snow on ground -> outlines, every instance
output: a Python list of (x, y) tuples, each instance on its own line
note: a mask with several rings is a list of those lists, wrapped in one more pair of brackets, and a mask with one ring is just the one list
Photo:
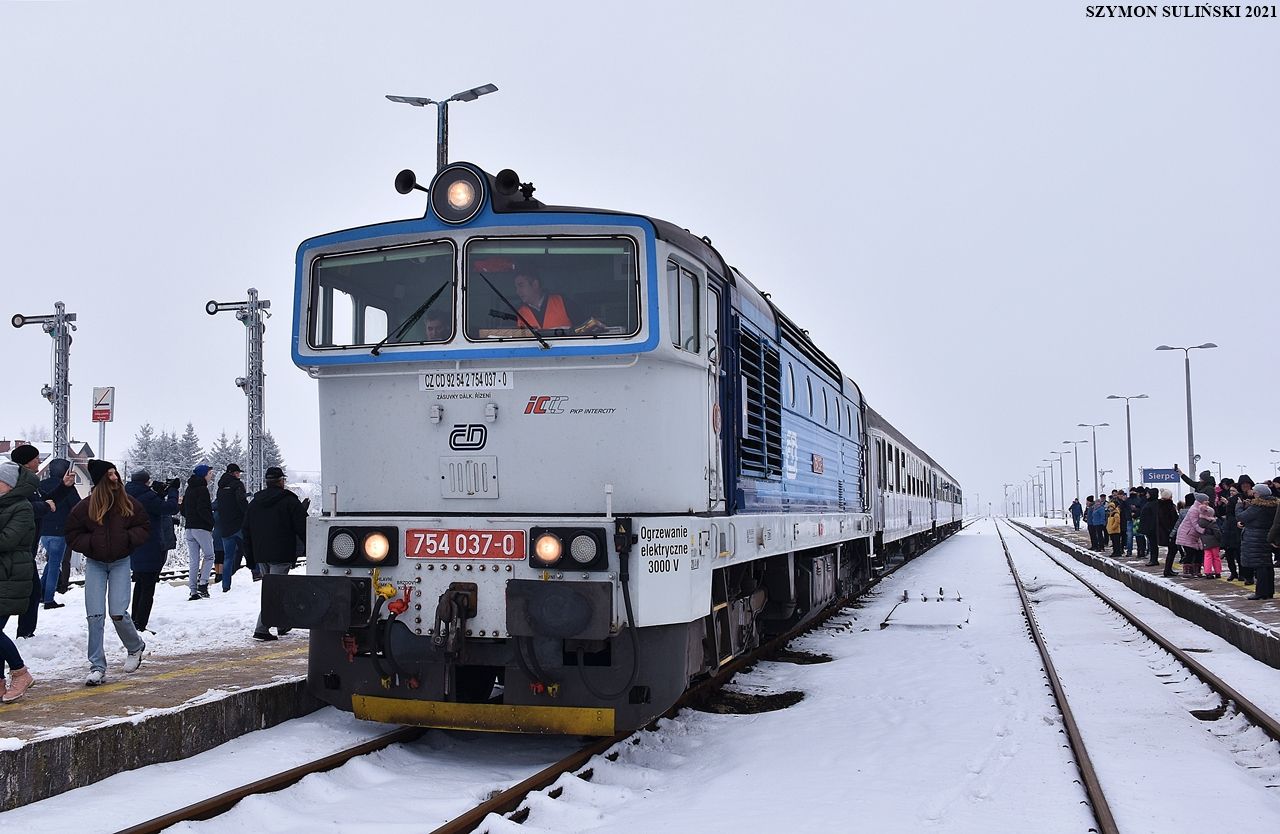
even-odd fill
[[(261, 583), (254, 583), (247, 569), (243, 568), (234, 575), (231, 591), (223, 592), (220, 585), (209, 584), (210, 599), (188, 601), (189, 594), (185, 580), (161, 583), (157, 586), (152, 614), (144, 637), (149, 652), (158, 656), (177, 655), (249, 643), (259, 611)], [(14, 641), (37, 681), (58, 678), (79, 678), (88, 672), (87, 647), (87, 626), (83, 586), (72, 585), (68, 594), (57, 597), (66, 607), (52, 610), (40, 609), (35, 636)], [(117, 670), (127, 654), (109, 622), (104, 630), (104, 645), (110, 670)], [(10, 618), (9, 635), (13, 637), (14, 618)]]
[[(786, 710), (754, 715), (717, 715), (686, 711), (622, 748), (617, 761), (593, 760), (593, 780), (560, 779), (566, 793), (554, 801), (543, 794), (532, 799), (533, 813), (523, 826), (492, 816), (481, 829), (492, 832), (577, 831), (754, 831), (825, 832), (835, 830), (898, 832), (1085, 831), (1090, 823), (1076, 771), (1061, 743), (1060, 719), (1045, 686), (1035, 648), (1028, 638), (1000, 546), (990, 522), (980, 522), (888, 579), (865, 605), (838, 618), (852, 627), (829, 626), (792, 644), (794, 648), (831, 655), (832, 663), (806, 666), (768, 662), (736, 680), (738, 689), (802, 690), (806, 699)], [(963, 628), (878, 628), (904, 591), (936, 593), (937, 587), (960, 594), (971, 606), (970, 623)]]
[[(1117, 823), (1122, 831), (1170, 831), (1199, 819), (1201, 827), (1231, 831), (1280, 830), (1280, 797), (1269, 795), (1264, 783), (1267, 771), (1248, 772), (1233, 757), (1232, 751), (1209, 731), (1209, 725), (1191, 716), (1189, 709), (1212, 709), (1220, 702), (1204, 684), (1174, 668), (1163, 651), (1155, 647), (1081, 584), (1053, 564), (1043, 550), (1007, 528), (1004, 535), (1035, 608), (1037, 619)], [(1153, 802), (1150, 795), (1151, 776), (1167, 769), (1195, 773), (1195, 790), (1172, 792)], [(1280, 680), (1280, 672), (1253, 661), (1260, 667), (1254, 677), (1270, 679), (1273, 688)], [(1276, 742), (1264, 741), (1274, 763)], [(1240, 654), (1228, 646), (1224, 652)]]
[[(992, 521), (980, 521), (885, 581), (870, 597), (791, 647), (832, 656), (831, 663), (806, 665), (770, 661), (737, 678), (732, 688), (745, 692), (802, 691), (805, 699), (785, 710), (751, 715), (725, 715), (686, 711), (618, 747), (617, 761), (592, 760), (593, 780), (562, 778), (563, 796), (534, 795), (530, 819), (522, 826), (492, 816), (485, 824), (491, 832), (582, 831), (635, 832), (864, 830), (882, 832), (1086, 831), (1092, 823), (1033, 644), (1029, 639)], [(225, 816), (173, 830), (204, 832), (419, 832), (431, 829), (498, 789), (526, 777), (574, 745), (575, 740), (433, 731), (414, 744), (402, 745), (307, 779), (291, 790), (247, 800)], [(3, 830), (65, 830), (83, 834), (121, 827), (112, 815), (128, 797), (140, 803), (136, 817), (152, 815), (176, 795), (193, 800), (189, 786), (200, 783), (209, 793), (294, 763), (331, 740), (335, 749), (381, 729), (328, 709), (309, 719), (258, 732), (192, 759), (142, 769), (0, 816)], [(971, 606), (967, 626), (879, 628), (906, 591), (916, 606), (921, 592), (935, 594), (940, 586)], [(1137, 722), (1124, 719), (1133, 710), (1170, 710), (1186, 717), (1186, 708), (1145, 697), (1103, 705), (1113, 712), (1104, 730), (1134, 745), (1152, 746)], [(1170, 785), (1196, 794), (1194, 763), (1167, 760), (1140, 775), (1148, 801), (1160, 804)], [(161, 634), (182, 628), (178, 621), (206, 616), (209, 630), (221, 631), (218, 593), (203, 604), (175, 598), (158, 607), (171, 621), (156, 620)], [(1204, 795), (1200, 813), (1162, 830), (1214, 831), (1215, 799)], [(241, 583), (221, 607), (230, 619), (249, 583)], [(1211, 655), (1216, 662), (1231, 662), (1228, 647)], [(1202, 642), (1216, 639), (1182, 622)], [(1084, 617), (1084, 634), (1100, 626)], [(1128, 671), (1100, 668), (1103, 675)], [(1254, 779), (1241, 768), (1241, 782)]]

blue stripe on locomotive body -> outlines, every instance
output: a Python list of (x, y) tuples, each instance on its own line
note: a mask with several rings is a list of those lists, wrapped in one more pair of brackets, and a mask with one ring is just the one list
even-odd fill
[[(783, 471), (777, 476), (763, 477), (741, 472), (736, 473), (736, 511), (743, 514), (787, 512), (816, 513), (863, 512), (864, 468), (862, 458), (862, 401), (855, 385), (844, 381), (844, 391), (832, 383), (831, 378), (783, 341), (778, 344), (776, 331), (769, 337), (780, 350), (780, 372), (782, 376), (782, 413)], [(827, 389), (828, 407), (841, 409), (839, 419), (829, 410), (826, 424), (821, 418), (822, 388)], [(814, 415), (810, 416), (807, 379), (813, 380)], [(741, 410), (741, 387), (733, 387), (734, 407)], [(758, 325), (763, 316), (752, 306), (754, 323)], [(856, 422), (850, 432), (846, 414), (851, 414)], [(833, 426), (837, 419), (841, 428), (837, 431)]]

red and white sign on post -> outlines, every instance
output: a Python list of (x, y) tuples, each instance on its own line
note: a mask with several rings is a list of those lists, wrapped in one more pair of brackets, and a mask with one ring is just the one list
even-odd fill
[(93, 393), (92, 422), (99, 423), (112, 422), (114, 414), (114, 387), (94, 387)]

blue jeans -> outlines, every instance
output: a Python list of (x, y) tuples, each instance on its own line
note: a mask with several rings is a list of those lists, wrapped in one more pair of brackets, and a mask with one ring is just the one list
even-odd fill
[(42, 575), (41, 584), (43, 592), (43, 603), (49, 603), (54, 602), (54, 595), (58, 584), (62, 561), (66, 550), (66, 540), (61, 536), (40, 536), (40, 546), (44, 548), (47, 556), (47, 561)]
[(1133, 556), (1133, 522), (1130, 520), (1124, 524), (1123, 532), (1124, 538), (1124, 548), (1128, 556)]
[(240, 568), (241, 553), (243, 549), (243, 532), (238, 532), (231, 536), (222, 538), (224, 552), (222, 576), (222, 584), (224, 591), (230, 590), (232, 575)]
[(85, 567), (85, 602), (88, 625), (88, 657), (92, 669), (106, 671), (106, 661), (103, 642), (105, 616), (109, 613), (121, 642), (129, 653), (135, 653), (145, 647), (127, 610), (130, 600), (130, 560), (126, 558), (104, 563), (88, 557)]
[(4, 676), (4, 667), (7, 665), (10, 671), (23, 668), (24, 662), (16, 645), (3, 631), (0, 631), (0, 677)]

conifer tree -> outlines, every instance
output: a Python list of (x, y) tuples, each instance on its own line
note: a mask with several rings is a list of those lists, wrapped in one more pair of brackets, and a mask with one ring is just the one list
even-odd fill
[(241, 438), (237, 432), (233, 440), (228, 440), (224, 429), (206, 454), (210, 465), (219, 476), (231, 462), (244, 467), (246, 460)]
[[(150, 423), (145, 423), (138, 429), (133, 446), (128, 449), (125, 456), (125, 463), (130, 472), (145, 468), (150, 470), (154, 456), (156, 439), (155, 432)], [(122, 477), (128, 478), (128, 473), (121, 471)]]
[(264, 461), (267, 468), (276, 466), (287, 472), (287, 466), (284, 460), (281, 452), (270, 430), (266, 430), (264, 437)]
[(184, 432), (179, 441), (180, 455), (179, 454), (182, 471), (174, 474), (185, 478), (191, 475), (193, 468), (204, 460), (204, 454), (198, 437), (191, 422), (188, 422)]

